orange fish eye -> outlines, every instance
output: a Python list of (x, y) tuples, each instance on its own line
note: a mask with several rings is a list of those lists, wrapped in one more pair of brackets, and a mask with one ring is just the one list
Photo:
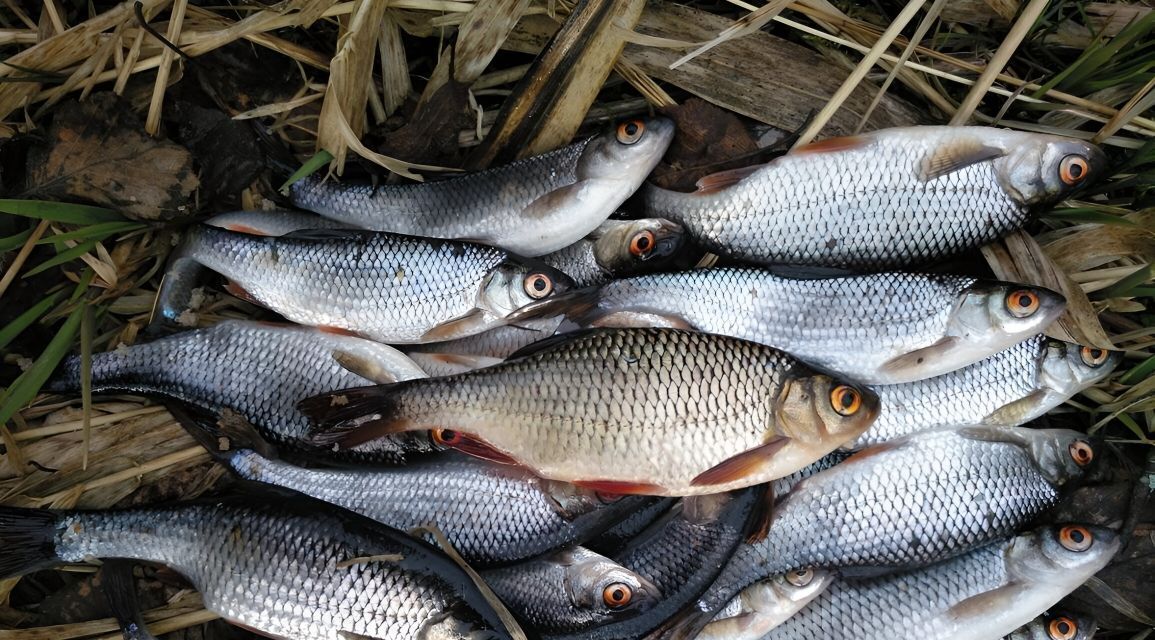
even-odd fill
[(443, 446), (447, 446), (451, 447), (461, 443), (463, 439), (462, 435), (457, 431), (446, 429), (434, 429), (432, 432), (432, 437), (435, 443)]
[(1076, 552), (1082, 552), (1088, 550), (1093, 545), (1093, 537), (1090, 531), (1086, 527), (1075, 525), (1069, 525), (1062, 528), (1059, 533), (1059, 542), (1065, 549)]
[(1078, 466), (1084, 467), (1091, 463), (1094, 458), (1094, 453), (1093, 449), (1089, 443), (1083, 440), (1077, 440), (1069, 446), (1069, 453)]
[(538, 272), (529, 275), (524, 282), (524, 290), (531, 298), (538, 299), (544, 298), (552, 293), (553, 289), (553, 281), (548, 275)]
[(1109, 353), (1107, 350), (1090, 347), (1083, 347), (1081, 350), (1081, 359), (1087, 366), (1096, 367), (1102, 364), (1107, 360)]
[(845, 385), (840, 385), (831, 390), (831, 403), (835, 411), (841, 415), (846, 416), (854, 415), (861, 408), (862, 402), (862, 396), (860, 392), (852, 387)]
[(785, 577), (790, 584), (799, 587), (804, 587), (812, 582), (814, 575), (812, 569), (803, 569), (787, 573)]
[(1018, 318), (1025, 318), (1030, 316), (1038, 310), (1040, 305), (1039, 297), (1037, 293), (1033, 291), (1025, 289), (1013, 291), (1007, 295), (1005, 303), (1008, 310), (1012, 315)]
[(617, 139), (621, 144), (631, 145), (640, 140), (645, 130), (645, 124), (640, 120), (630, 120), (619, 125), (617, 129)]
[(603, 593), (603, 600), (606, 606), (612, 609), (620, 609), (626, 606), (631, 602), (633, 593), (631, 587), (627, 584), (618, 582), (611, 584), (604, 588)]
[(1049, 638), (1056, 640), (1072, 640), (1078, 635), (1078, 624), (1073, 620), (1065, 616), (1060, 616), (1051, 620), (1048, 624), (1047, 628)]
[(631, 254), (636, 257), (643, 257), (649, 253), (652, 249), (655, 241), (654, 234), (648, 230), (643, 230), (634, 235), (630, 243), (629, 249)]
[(1087, 176), (1089, 167), (1086, 159), (1077, 155), (1068, 155), (1061, 161), (1060, 168), (1060, 178), (1065, 184), (1073, 186), (1084, 180)]

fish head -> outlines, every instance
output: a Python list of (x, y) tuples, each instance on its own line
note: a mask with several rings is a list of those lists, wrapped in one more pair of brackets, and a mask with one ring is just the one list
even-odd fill
[(1104, 174), (1106, 166), (1106, 157), (1098, 147), (1085, 141), (1057, 136), (1041, 135), (1016, 136), (1016, 143), (1005, 146), (1005, 155), (995, 160), (996, 172), (1001, 185), (1012, 198), (1025, 206), (1058, 201)]
[(968, 439), (1009, 444), (1024, 450), (1031, 458), (1036, 468), (1051, 484), (1060, 485), (1085, 476), (1095, 462), (1100, 452), (1090, 437), (1077, 431), (1062, 429), (1039, 429), (1024, 427), (990, 426), (971, 426), (957, 429), (957, 434)]
[(1112, 530), (1098, 526), (1078, 524), (1058, 524), (1041, 527), (1021, 535), (1012, 540), (1004, 555), (1008, 580), (1021, 584), (1045, 584), (1069, 583), (1072, 589), (1079, 585), (1109, 562), (1121, 547), (1120, 537)]
[(632, 617), (648, 610), (662, 600), (660, 589), (647, 579), (601, 555), (580, 547), (576, 547), (556, 554), (555, 561), (565, 565), (565, 588), (570, 601), (576, 611), (584, 612), (590, 622), (601, 624)]
[(960, 294), (950, 318), (945, 333), (975, 351), (969, 355), (973, 362), (1040, 332), (1059, 316), (1065, 308), (1066, 302), (1062, 295), (1045, 288), (1021, 284), (992, 281), (976, 281)]
[(620, 123), (613, 129), (589, 140), (576, 166), (577, 181), (597, 180), (620, 184), (626, 198), (636, 190), (661, 160), (673, 139), (676, 128), (672, 120), (661, 117), (628, 120)]
[(511, 257), (494, 267), (483, 280), (476, 302), (477, 308), (497, 318), (507, 320), (532, 316), (532, 310), (542, 307), (544, 302), (575, 288), (573, 280), (562, 272), (536, 260)]
[(600, 267), (615, 276), (637, 273), (644, 267), (648, 271), (662, 268), (670, 257), (675, 255), (683, 244), (684, 230), (681, 225), (661, 218), (648, 218), (637, 220), (608, 220), (600, 226), (593, 250), (595, 259)]
[(774, 405), (774, 417), (783, 435), (800, 442), (838, 445), (862, 434), (878, 417), (880, 402), (877, 394), (864, 386), (842, 381), (824, 374), (810, 374), (787, 379)]
[(835, 575), (831, 570), (819, 568), (806, 568), (779, 575), (759, 583), (749, 588), (749, 593), (744, 593), (742, 597), (748, 607), (755, 612), (767, 614), (795, 612), (823, 592), (833, 581)]
[(1047, 388), (1068, 397), (1106, 378), (1122, 360), (1122, 352), (1087, 346), (1052, 339), (1047, 341), (1041, 369), (1041, 382)]

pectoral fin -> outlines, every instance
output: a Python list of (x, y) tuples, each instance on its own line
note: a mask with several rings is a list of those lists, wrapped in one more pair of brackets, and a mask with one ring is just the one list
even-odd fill
[(925, 182), (955, 172), (968, 166), (1003, 156), (1003, 150), (983, 145), (978, 139), (966, 138), (939, 147), (924, 159), (920, 172), (920, 179)]
[(696, 182), (696, 194), (706, 194), (720, 191), (732, 185), (737, 183), (766, 166), (763, 164), (722, 171), (704, 176)]
[(694, 478), (691, 484), (695, 486), (704, 486), (726, 484), (742, 480), (758, 473), (764, 469), (776, 453), (790, 442), (791, 438), (783, 436), (778, 436), (764, 444), (736, 455), (718, 464)]
[(381, 366), (380, 362), (365, 357), (361, 355), (339, 349), (331, 351), (335, 361), (348, 371), (378, 384), (387, 384), (399, 381), (397, 377), (390, 371)]
[(982, 423), (987, 425), (1008, 426), (1018, 426), (1027, 421), (1031, 415), (1035, 413), (1039, 405), (1047, 396), (1046, 391), (1037, 390), (1027, 396), (1007, 404), (992, 412), (983, 419)]
[(584, 180), (572, 184), (557, 188), (539, 197), (524, 207), (521, 212), (522, 217), (528, 220), (543, 220), (571, 206), (572, 202), (579, 200), (588, 186)]
[(931, 345), (893, 358), (882, 365), (879, 371), (889, 374), (895, 374), (910, 369), (920, 369), (929, 361), (940, 357), (957, 346), (959, 339), (953, 336), (943, 338)]
[(685, 320), (677, 315), (642, 309), (619, 311), (604, 314), (590, 321), (587, 326), (594, 328), (667, 328), (687, 330), (694, 330), (693, 326)]
[(487, 326), (490, 322), (485, 311), (477, 308), (457, 318), (448, 321), (429, 330), (419, 338), (419, 342), (423, 343), (434, 342), (441, 342), (451, 340), (478, 332), (478, 328)]

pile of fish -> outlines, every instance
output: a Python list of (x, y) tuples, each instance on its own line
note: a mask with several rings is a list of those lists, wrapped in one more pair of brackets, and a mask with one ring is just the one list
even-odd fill
[[(694, 194), (643, 185), (675, 135), (672, 122), (657, 118), (626, 122), (602, 135), (500, 168), (432, 183), (372, 187), (306, 177), (292, 186), (292, 202), (313, 212), (227, 213), (189, 230), (173, 258), (158, 298), (158, 326), (188, 323), (205, 274), (222, 274), (228, 291), (306, 327), (233, 319), (92, 357), (91, 389), (158, 396), (238, 482), (222, 498), (98, 513), (0, 508), (0, 578), (97, 557), (165, 563), (201, 590), (206, 608), (265, 636), (315, 640), (532, 638), (575, 639), (1052, 638), (1091, 637), (1094, 622), (1052, 607), (1110, 561), (1122, 543), (1115, 532), (1085, 523), (1040, 523), (1102, 455), (1084, 434), (1026, 424), (1110, 374), (1121, 354), (1043, 336), (1065, 307), (1063, 296), (1040, 287), (913, 270), (997, 240), (1102, 173), (1102, 152), (1081, 140), (979, 127), (908, 127), (810, 144), (761, 166), (705, 177)], [(86, 374), (70, 359), (50, 384), (54, 392), (76, 393)], [(648, 219), (610, 218), (637, 191)], [(719, 255), (723, 266), (690, 270), (697, 246)]]

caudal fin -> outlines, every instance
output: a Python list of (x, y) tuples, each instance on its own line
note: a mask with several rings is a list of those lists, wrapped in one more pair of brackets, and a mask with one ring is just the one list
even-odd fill
[(245, 449), (251, 450), (266, 458), (277, 458), (276, 448), (259, 434), (251, 423), (242, 415), (226, 408), (219, 411), (211, 410), (188, 403), (174, 402), (166, 403), (168, 410), (187, 432), (217, 460), (226, 462), (240, 450)]
[(296, 407), (315, 425), (308, 438), (311, 444), (342, 449), (348, 449), (381, 437), (421, 428), (400, 414), (395, 397), (398, 388), (407, 384), (403, 382), (395, 384), (361, 387), (325, 393), (302, 400)]
[(55, 550), (55, 540), (57, 525), (60, 519), (59, 514), (45, 510), (0, 506), (0, 578), (9, 578), (52, 567), (60, 563), (60, 559)]

